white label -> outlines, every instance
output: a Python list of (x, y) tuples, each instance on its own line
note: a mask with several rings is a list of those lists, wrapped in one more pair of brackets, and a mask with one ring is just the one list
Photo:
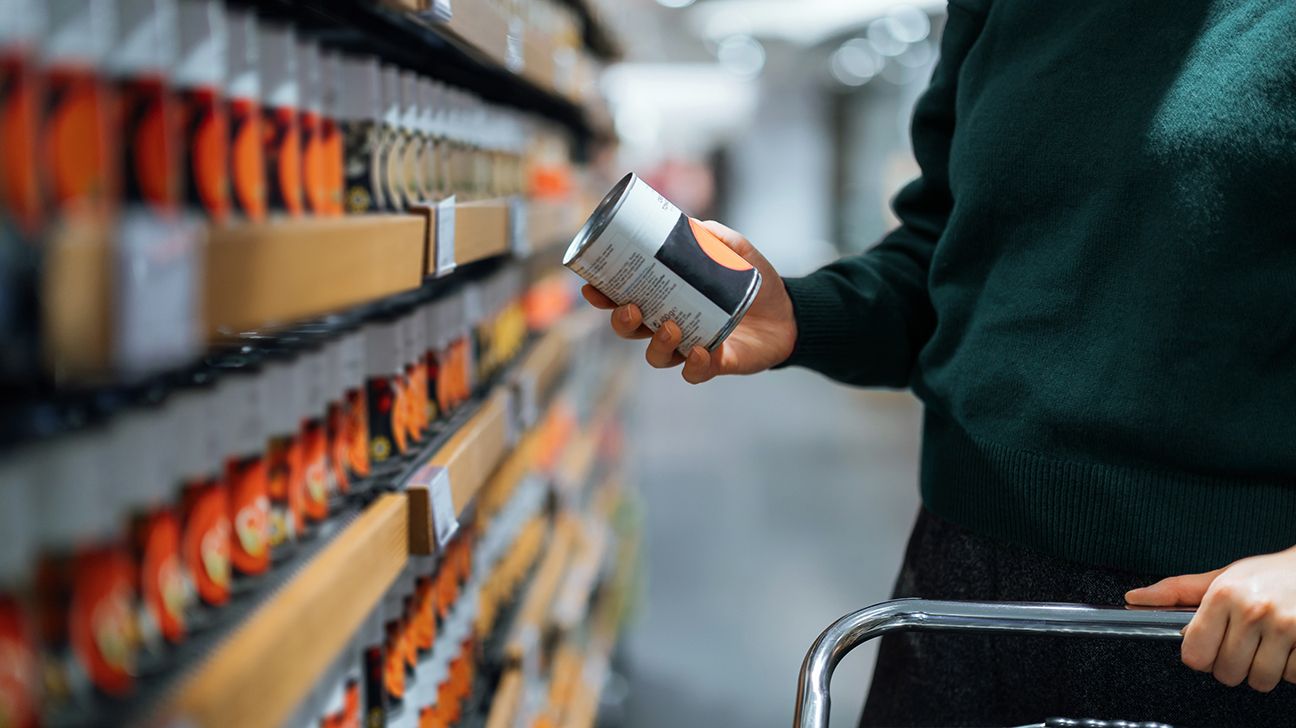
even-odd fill
[(449, 471), (444, 467), (428, 464), (420, 468), (411, 478), (410, 485), (426, 487), (429, 494), (433, 531), (438, 549), (442, 549), (456, 533), (459, 526), (453, 500), (453, 496)]
[(530, 248), (529, 229), (527, 216), (528, 206), (525, 199), (519, 196), (515, 196), (509, 199), (509, 225), (510, 249), (515, 256), (524, 257), (530, 254)]
[(523, 43), (524, 23), (522, 18), (516, 16), (510, 19), (506, 40), (506, 48), (505, 59), (507, 68), (514, 73), (520, 73), (524, 65), (524, 52)]
[(118, 249), (116, 362), (127, 375), (142, 375), (184, 363), (199, 351), (198, 320), (198, 257), (196, 253), (203, 228), (192, 219), (169, 221), (141, 211), (132, 211), (122, 217)]
[(436, 277), (442, 277), (452, 272), (456, 268), (455, 255), (455, 196), (451, 195), (438, 203), (436, 207)]
[(567, 266), (618, 304), (636, 303), (643, 313), (645, 324), (656, 332), (665, 321), (674, 321), (683, 334), (678, 351), (687, 355), (695, 345), (707, 345), (728, 323), (731, 316), (655, 257), (681, 216), (679, 209), (636, 179), (627, 190), (620, 208), (602, 233), (574, 259), (566, 262)]

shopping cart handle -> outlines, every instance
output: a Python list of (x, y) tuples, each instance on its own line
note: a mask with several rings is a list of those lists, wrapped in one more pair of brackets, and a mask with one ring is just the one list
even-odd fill
[(1062, 635), (1140, 639), (1179, 640), (1183, 629), (1194, 615), (1192, 611), (1138, 609), (1057, 603), (968, 602), (899, 599), (870, 606), (838, 619), (817, 638), (807, 653), (800, 672), (793, 728), (827, 728), (830, 709), (830, 681), (835, 667), (846, 654), (864, 642), (887, 633), (901, 631), (935, 631)]

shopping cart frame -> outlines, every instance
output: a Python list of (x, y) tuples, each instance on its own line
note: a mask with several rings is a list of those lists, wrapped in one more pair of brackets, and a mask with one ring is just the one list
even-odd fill
[(864, 642), (892, 632), (917, 631), (1047, 635), (1178, 641), (1182, 639), (1182, 631), (1195, 613), (1190, 610), (1159, 610), (1057, 603), (975, 602), (898, 599), (869, 606), (840, 618), (820, 634), (807, 653), (800, 672), (793, 728), (827, 728), (829, 723), (831, 679), (836, 666), (846, 654)]

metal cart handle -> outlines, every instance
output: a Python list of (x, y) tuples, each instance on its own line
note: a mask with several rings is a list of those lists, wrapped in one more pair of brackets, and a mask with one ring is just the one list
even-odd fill
[(876, 604), (844, 616), (828, 627), (814, 642), (805, 657), (799, 679), (793, 728), (828, 728), (830, 708), (830, 682), (835, 667), (846, 654), (864, 642), (887, 633), (901, 631), (933, 631), (1063, 635), (1140, 639), (1181, 640), (1182, 630), (1192, 618), (1194, 611), (1136, 609), (1057, 603), (966, 602), (900, 599)]

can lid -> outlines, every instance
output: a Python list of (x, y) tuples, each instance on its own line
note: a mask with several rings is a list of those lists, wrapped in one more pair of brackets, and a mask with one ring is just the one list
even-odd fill
[(51, 0), (46, 3), (48, 11), (45, 41), (42, 45), (45, 62), (52, 64), (74, 63), (98, 67), (106, 60), (116, 34), (117, 13), (113, 4), (99, 0)]
[(303, 110), (318, 113), (322, 110), (324, 93), (323, 84), (321, 48), (314, 40), (299, 40), (296, 45), (297, 54), (296, 69), (300, 92), (300, 105)]
[(258, 41), (261, 76), (262, 97), (267, 107), (297, 109), (301, 96), (297, 73), (297, 48), (295, 32), (290, 26), (262, 23), (258, 30)]
[(182, 0), (179, 6), (179, 57), (172, 80), (180, 88), (220, 87), (224, 85), (229, 69), (229, 39), (223, 4), (214, 0)]
[(383, 100), (382, 77), (378, 60), (372, 57), (354, 57), (346, 56), (342, 59), (338, 93), (339, 101), (337, 113), (340, 119), (353, 121), (370, 120), (376, 121), (381, 118), (383, 109)]
[(46, 3), (39, 0), (0, 0), (0, 18), (4, 18), (5, 22), (0, 24), (0, 47), (11, 45), (34, 46), (45, 32), (47, 20)]
[(257, 17), (252, 11), (229, 9), (226, 13), (226, 25), (228, 37), (228, 55), (227, 60), (229, 71), (226, 93), (231, 98), (259, 100), (261, 88), (259, 64), (259, 34)]
[(393, 126), (399, 126), (401, 122), (401, 105), (400, 72), (397, 67), (384, 64), (381, 68), (382, 110), (382, 117), (383, 123)]
[(0, 594), (28, 583), (36, 549), (37, 532), (35, 528), (34, 497), (37, 488), (36, 457), (31, 448), (0, 457)]
[(176, 0), (117, 0), (118, 10), (117, 34), (110, 57), (109, 67), (114, 74), (124, 76), (144, 74), (169, 74), (174, 66), (178, 52), (177, 38), (179, 34)]

